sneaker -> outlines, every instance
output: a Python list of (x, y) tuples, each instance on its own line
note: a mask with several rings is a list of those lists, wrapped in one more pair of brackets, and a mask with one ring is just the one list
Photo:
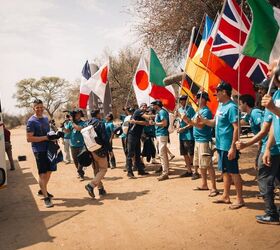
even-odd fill
[(265, 215), (256, 216), (256, 219), (258, 223), (264, 224), (279, 225), (280, 223), (278, 215), (277, 217), (273, 217), (269, 215), (265, 214)]
[[(39, 190), (37, 194), (39, 196), (43, 196), (43, 194), (41, 190)], [(54, 196), (51, 194), (47, 192), (47, 194), (49, 198), (53, 198)]]
[(129, 178), (130, 179), (136, 179), (136, 178), (133, 173), (134, 172), (128, 172), (127, 175)]
[(103, 196), (107, 194), (106, 190), (105, 190), (103, 186), (102, 188), (98, 189), (99, 193), (99, 196)]
[(87, 190), (89, 195), (93, 198), (95, 198), (94, 192), (94, 188), (89, 184), (85, 185), (85, 187), (86, 191)]
[(162, 173), (162, 170), (163, 172), (162, 166), (156, 170), (155, 173), (158, 174)]
[(157, 178), (159, 182), (160, 181), (163, 181), (169, 179), (169, 176), (167, 174), (163, 174), (165, 175), (162, 175)]
[(200, 178), (200, 175), (197, 173), (193, 173), (192, 176), (192, 178), (190, 179), (195, 180)]
[(54, 206), (50, 198), (49, 197), (45, 197), (47, 198), (44, 198), (45, 207), (48, 208), (53, 207)]
[(186, 172), (180, 175), (181, 178), (188, 177), (192, 177), (193, 173), (192, 175), (192, 172)]

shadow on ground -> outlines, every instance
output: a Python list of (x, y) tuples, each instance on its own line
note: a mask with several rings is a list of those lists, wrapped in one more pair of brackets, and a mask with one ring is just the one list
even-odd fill
[(48, 211), (40, 211), (36, 203), (30, 188), (30, 185), (37, 184), (37, 181), (29, 170), (28, 168), (22, 169), (19, 166), (18, 162), (15, 162), (16, 167), (16, 171), (8, 171), (8, 185), (6, 189), (0, 190), (0, 249), (15, 249), (27, 247), (42, 242), (52, 242), (55, 237), (50, 236), (47, 230), (83, 212), (85, 210), (65, 211), (56, 211), (53, 208)]

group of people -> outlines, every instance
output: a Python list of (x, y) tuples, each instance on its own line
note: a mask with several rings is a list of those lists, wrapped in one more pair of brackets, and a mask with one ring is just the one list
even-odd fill
[[(219, 105), (215, 115), (211, 111), (206, 104), (210, 101), (208, 94), (202, 90), (198, 92), (196, 96), (198, 108), (197, 113), (188, 102), (188, 96), (183, 95), (178, 98), (180, 106), (175, 113), (175, 119), (178, 123), (176, 130), (178, 134), (180, 155), (184, 158), (186, 171), (180, 177), (201, 178), (201, 184), (193, 190), (200, 191), (209, 190), (209, 196), (214, 197), (220, 194), (216, 186), (216, 176), (213, 164), (213, 136), (215, 140), (215, 146), (218, 156), (218, 170), (222, 173), (223, 191), (221, 197), (213, 202), (219, 204), (230, 204), (229, 209), (239, 209), (245, 205), (242, 193), (242, 180), (240, 175), (238, 161), (241, 150), (259, 141), (259, 148), (257, 153), (256, 164), (258, 172), (257, 176), (260, 190), (260, 195), (265, 201), (265, 214), (255, 217), (259, 223), (279, 224), (279, 213), (274, 202), (274, 190), (280, 179), (280, 126), (279, 122), (280, 112), (280, 84), (279, 80), (274, 83), (277, 88), (273, 96), (266, 94), (269, 84), (269, 79), (258, 86), (259, 90), (258, 95), (262, 96), (261, 104), (265, 108), (257, 108), (255, 98), (250, 95), (240, 95), (238, 104), (232, 98), (232, 88), (230, 84), (222, 81), (216, 88), (216, 95)], [(164, 107), (160, 100), (154, 100), (149, 107), (146, 103), (141, 104), (138, 109), (126, 108), (126, 117), (124, 118), (120, 135), (126, 158), (126, 171), (129, 179), (135, 179), (134, 171), (137, 171), (138, 175), (145, 176), (149, 174), (145, 169), (143, 157), (147, 157), (147, 161), (155, 161), (156, 152), (158, 152), (161, 166), (156, 172), (160, 173), (157, 181), (163, 181), (169, 179), (169, 151), (168, 146), (170, 130), (175, 123), (170, 118), (170, 113)], [(110, 164), (112, 169), (116, 167), (116, 162), (112, 148), (112, 140), (116, 131), (113, 122), (113, 115), (106, 115), (106, 122), (102, 121), (100, 110), (91, 111), (91, 119), (87, 121), (82, 120), (83, 114), (82, 110), (77, 110), (70, 115), (63, 124), (65, 150), (67, 163), (71, 162), (69, 148), (80, 179), (84, 179), (84, 170), (78, 159), (85, 147), (81, 131), (84, 127), (92, 125), (100, 139), (101, 150), (91, 152), (95, 177), (90, 183), (85, 186), (90, 196), (94, 198), (94, 188), (98, 188), (100, 196), (106, 194), (102, 181)], [(43, 116), (43, 103), (38, 99), (34, 103), (34, 114), (27, 122), (27, 140), (32, 143), (32, 147), (37, 163), (39, 174), (39, 184), (41, 189), (38, 193), (43, 195), (47, 207), (53, 206), (51, 199), (52, 195), (47, 192), (47, 184), (49, 180), (51, 171), (47, 158), (48, 143), (50, 139), (48, 135), (50, 128), (47, 118)], [(254, 136), (246, 142), (239, 140), (240, 125), (249, 124)], [(233, 183), (236, 190), (236, 200), (232, 204), (230, 197), (230, 188)], [(207, 182), (207, 174), (209, 174), (210, 188)], [(158, 146), (153, 146), (155, 137)], [(275, 68), (275, 64), (271, 64), (271, 70)], [(247, 113), (241, 117), (240, 112)], [(268, 78), (272, 77), (269, 71)]]

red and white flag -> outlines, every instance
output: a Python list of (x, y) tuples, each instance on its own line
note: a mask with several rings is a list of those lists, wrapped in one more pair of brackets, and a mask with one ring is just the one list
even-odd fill
[(103, 104), (104, 102), (105, 92), (108, 79), (109, 67), (109, 61), (108, 61), (103, 65), (101, 66), (99, 70), (86, 81), (81, 83), (80, 92), (80, 107), (82, 108), (86, 108), (86, 106), (89, 96), (90, 92), (92, 92), (98, 96), (102, 102)]
[(154, 100), (153, 98), (149, 96), (149, 94), (151, 90), (151, 85), (149, 81), (149, 78), (147, 66), (145, 61), (144, 56), (141, 56), (135, 75), (133, 79), (133, 86), (137, 101), (139, 107), (142, 103), (146, 103), (148, 106)]

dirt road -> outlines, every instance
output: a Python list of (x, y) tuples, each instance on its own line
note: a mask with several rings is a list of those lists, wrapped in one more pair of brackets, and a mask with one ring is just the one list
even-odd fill
[[(178, 178), (178, 175), (184, 171), (183, 162), (178, 153), (178, 142), (175, 134), (172, 135), (171, 151), (175, 153), (176, 157), (172, 164), (171, 177), (169, 181), (158, 182), (152, 171), (149, 177), (140, 177), (135, 180), (128, 180), (122, 169), (124, 165), (124, 158), (119, 139), (114, 140), (118, 169), (108, 170), (104, 184), (109, 195), (101, 199), (91, 200), (83, 187), (88, 181), (80, 182), (76, 177), (76, 173), (73, 164), (67, 165), (61, 164), (57, 172), (52, 176), (48, 190), (55, 195), (54, 202), (55, 206), (50, 209), (45, 208), (42, 201), (36, 194), (38, 190), (37, 173), (30, 145), (26, 142), (24, 128), (12, 130), (12, 141), (15, 159), (18, 155), (27, 155), (27, 162), (16, 162), (17, 170), (9, 173), (8, 179), (9, 183), (7, 188), (0, 191), (0, 250), (17, 249), (163, 249), (280, 249), (280, 226), (271, 226), (256, 224), (254, 216), (263, 213), (263, 201), (255, 198), (258, 191), (255, 180), (254, 159), (255, 149), (242, 153), (240, 162), (244, 188), (246, 207), (236, 211), (229, 210), (227, 205), (218, 205), (211, 202), (216, 198), (208, 198), (209, 193), (191, 190), (200, 184), (200, 180), (193, 181), (188, 178)], [(87, 169), (86, 176), (92, 178), (92, 169)], [(218, 188), (222, 190), (222, 184), (218, 184)], [(147, 169), (152, 170), (152, 166)]]

